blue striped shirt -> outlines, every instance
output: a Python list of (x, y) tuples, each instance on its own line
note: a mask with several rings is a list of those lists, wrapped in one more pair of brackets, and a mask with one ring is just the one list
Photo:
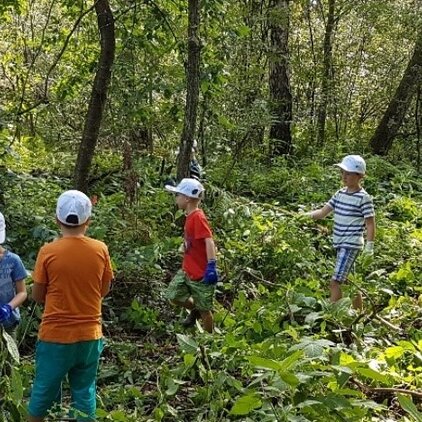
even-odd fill
[(355, 249), (363, 249), (364, 241), (363, 235), (365, 227), (365, 219), (375, 216), (373, 202), (371, 197), (362, 187), (358, 192), (348, 193), (346, 187), (336, 192), (326, 205), (333, 209), (334, 215), (333, 244), (335, 248), (344, 247)]

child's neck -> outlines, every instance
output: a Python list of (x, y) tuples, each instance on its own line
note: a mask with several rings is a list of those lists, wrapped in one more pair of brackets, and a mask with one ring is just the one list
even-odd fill
[(186, 215), (188, 215), (195, 211), (199, 209), (198, 204), (194, 203), (188, 203), (186, 209), (185, 208)]
[(346, 186), (346, 191), (349, 193), (353, 193), (357, 192), (361, 190), (361, 187), (359, 183), (358, 185), (348, 186)]
[(83, 226), (75, 228), (70, 229), (62, 226), (61, 229), (63, 239), (64, 238), (74, 237), (78, 238), (82, 238), (85, 236), (86, 228), (87, 227)]

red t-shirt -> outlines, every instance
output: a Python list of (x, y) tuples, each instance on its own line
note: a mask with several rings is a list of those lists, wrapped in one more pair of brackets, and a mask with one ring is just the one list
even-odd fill
[(201, 209), (197, 209), (187, 216), (185, 223), (184, 230), (185, 249), (182, 267), (183, 269), (191, 280), (200, 280), (203, 278), (207, 264), (207, 257), (205, 239), (212, 238), (212, 233), (205, 215)]

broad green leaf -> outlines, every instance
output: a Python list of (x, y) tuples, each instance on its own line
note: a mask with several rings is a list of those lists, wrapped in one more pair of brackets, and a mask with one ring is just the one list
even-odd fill
[(110, 416), (112, 421), (118, 421), (123, 422), (127, 421), (126, 413), (120, 410), (114, 410), (112, 411), (111, 411), (109, 416)]
[(382, 383), (387, 384), (389, 383), (389, 379), (387, 376), (380, 373), (370, 368), (363, 368), (359, 367), (355, 369), (357, 373), (373, 380), (378, 381)]
[(300, 382), (296, 375), (290, 372), (283, 372), (279, 374), (280, 377), (284, 382), (293, 387), (296, 387)]
[(166, 381), (167, 388), (166, 393), (167, 395), (171, 396), (177, 393), (178, 390), (180, 385), (185, 384), (185, 382), (183, 381), (171, 378), (168, 378)]
[(399, 402), (402, 408), (414, 418), (416, 422), (422, 422), (422, 413), (418, 411), (418, 410), (412, 400), (409, 396), (403, 394), (399, 394), (398, 397)]
[(192, 367), (195, 363), (196, 359), (194, 355), (188, 353), (184, 355), (184, 363), (187, 368), (188, 368)]
[(19, 371), (14, 368), (12, 370), (10, 384), (11, 382), (11, 396), (13, 400), (14, 403), (17, 404), (21, 402), (23, 397), (23, 389), (21, 376), (19, 372)]
[(289, 356), (279, 363), (283, 371), (286, 371), (290, 369), (299, 359), (303, 357), (304, 353), (302, 350), (298, 350)]
[(7, 347), (8, 350), (13, 359), (18, 363), (19, 363), (20, 358), (18, 349), (16, 344), (12, 337), (4, 330), (3, 331), (3, 338), (5, 339)]
[(229, 414), (236, 415), (247, 415), (252, 411), (262, 406), (262, 402), (260, 398), (257, 394), (247, 394), (237, 399), (234, 404)]
[(400, 358), (405, 352), (405, 349), (401, 346), (393, 346), (387, 348), (384, 353), (387, 358), (391, 358), (396, 359)]
[(270, 359), (263, 358), (258, 356), (250, 356), (247, 358), (252, 365), (268, 369), (272, 369), (277, 371), (282, 370), (280, 363), (274, 360)]
[(194, 354), (198, 351), (198, 344), (191, 337), (181, 334), (177, 334), (177, 338), (179, 345), (181, 348), (185, 353)]
[(306, 316), (305, 321), (305, 323), (310, 324), (312, 324), (319, 319), (323, 318), (323, 313), (321, 312), (311, 312)]
[(313, 340), (315, 339), (305, 339), (298, 344), (293, 346), (288, 350), (303, 350), (306, 356), (313, 358), (322, 357), (325, 348), (329, 347), (335, 344), (331, 341), (323, 339)]

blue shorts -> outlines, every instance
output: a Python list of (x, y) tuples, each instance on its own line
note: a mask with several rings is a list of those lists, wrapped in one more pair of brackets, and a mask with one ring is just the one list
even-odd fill
[(337, 255), (336, 264), (333, 276), (332, 275), (332, 280), (339, 283), (343, 283), (347, 281), (347, 278), (358, 255), (360, 251), (359, 249), (354, 249), (341, 247), (337, 249)]
[(67, 344), (38, 341), (36, 348), (36, 370), (28, 410), (30, 415), (34, 417), (44, 417), (60, 396), (61, 384), (67, 374), (70, 386), (72, 399), (71, 407), (77, 410), (77, 420), (95, 420), (96, 404), (96, 378), (99, 360), (103, 347), (103, 339)]

